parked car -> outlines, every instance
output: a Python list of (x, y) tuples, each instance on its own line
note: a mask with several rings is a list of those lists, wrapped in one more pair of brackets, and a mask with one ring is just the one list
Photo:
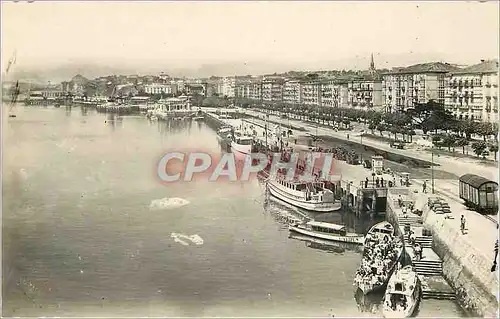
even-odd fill
[(390, 147), (393, 148), (400, 149), (404, 149), (404, 143), (402, 142), (397, 141), (393, 141), (390, 143)]
[(443, 199), (440, 197), (429, 197), (428, 200), (428, 207), (432, 207), (435, 203), (440, 203)]

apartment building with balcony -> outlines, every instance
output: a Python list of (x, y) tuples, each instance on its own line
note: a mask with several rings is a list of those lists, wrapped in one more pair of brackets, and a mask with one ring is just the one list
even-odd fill
[(284, 80), (280, 77), (270, 77), (262, 79), (262, 100), (265, 102), (283, 102), (283, 90)]
[(306, 105), (314, 106), (318, 106), (321, 105), (321, 82), (317, 80), (312, 80), (308, 81), (303, 81), (301, 84), (301, 104)]
[(498, 113), (499, 109), (498, 92), (499, 64), (498, 60), (481, 60), (481, 63), (455, 71), (450, 73), (446, 90), (445, 101), (445, 107), (453, 113), (458, 119), (469, 119), (486, 122), (498, 123), (499, 119)]
[(262, 81), (259, 79), (252, 79), (250, 82), (248, 90), (248, 98), (257, 101), (261, 101), (262, 99)]
[(302, 88), (301, 84), (299, 80), (295, 80), (289, 79), (291, 80), (286, 80), (283, 85), (283, 102), (289, 104), (293, 105), (300, 104), (301, 102), (301, 88)]
[[(324, 107), (341, 107), (342, 103), (341, 104), (342, 93), (347, 93), (347, 90), (342, 91), (343, 86), (341, 81), (335, 80), (325, 80), (321, 82), (320, 95), (320, 105)], [(345, 101), (345, 106), (347, 106), (347, 101)]]
[(231, 97), (235, 97), (236, 77), (232, 76), (234, 77), (225, 77), (222, 79), (221, 94), (223, 96)]
[(240, 98), (249, 98), (249, 94), (251, 82), (248, 80), (241, 80), (243, 81), (238, 81), (238, 82), (235, 86), (235, 97)]
[(457, 71), (459, 68), (451, 64), (439, 62), (432, 62), (428, 63), (418, 64), (407, 67), (393, 69), (393, 71), (383, 74), (383, 81), (382, 85), (384, 110), (388, 112), (401, 111), (405, 111), (420, 103), (426, 103), (431, 100), (444, 104), (445, 102), (445, 93), (447, 77), (449, 72)]
[(341, 108), (345, 108), (349, 107), (349, 93), (348, 82), (340, 81), (339, 80), (338, 87), (338, 106)]
[(383, 108), (382, 80), (380, 75), (375, 73), (357, 76), (347, 81), (347, 106), (351, 108), (366, 110), (372, 110), (382, 112)]

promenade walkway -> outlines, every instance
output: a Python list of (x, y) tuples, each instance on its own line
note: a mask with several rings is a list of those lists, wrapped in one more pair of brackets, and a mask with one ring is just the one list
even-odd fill
[[(458, 196), (458, 182), (453, 180), (435, 180), (435, 187), (437, 194), (431, 194), (431, 186), (428, 182), (426, 194), (422, 193), (422, 185), (425, 180), (412, 179), (410, 187), (414, 193), (418, 195), (420, 203), (426, 203), (428, 198), (438, 196), (442, 197), (449, 203), (452, 213), (453, 219), (445, 219), (445, 214), (439, 215), (443, 220), (442, 222), (447, 224), (460, 234), (460, 221), (461, 215), (465, 216), (467, 232), (463, 235), (471, 246), (478, 250), (484, 256), (493, 262), (494, 254), (494, 244), (498, 237), (498, 233), (497, 224), (474, 211), (470, 211), (462, 204), (462, 200)], [(366, 178), (371, 176), (371, 171), (359, 166), (350, 165), (342, 161), (335, 161), (338, 171), (342, 176), (342, 180), (349, 180), (358, 183)], [(253, 123), (260, 139), (263, 140), (263, 131), (264, 121), (257, 119), (250, 119), (244, 122)], [(467, 166), (458, 171), (459, 167), (443, 165), (443, 169), (447, 169), (458, 175), (471, 171)], [(294, 139), (299, 132), (294, 130), (294, 137), (288, 139), (289, 147), (299, 147), (293, 143)], [(338, 133), (331, 130), (323, 129), (325, 134), (333, 135), (333, 133)], [(290, 124), (300, 126), (306, 126), (298, 122)], [(339, 134), (344, 137), (344, 132)], [(490, 169), (482, 168), (488, 171)], [(272, 123), (271, 127), (275, 126)], [(434, 212), (429, 213), (434, 215)]]
[[(461, 158), (444, 155), (434, 156), (434, 163), (439, 164), (439, 169), (460, 176), (467, 172), (479, 175), (492, 180), (498, 180), (498, 170), (494, 167), (484, 165), (481, 161), (470, 158)], [(381, 150), (388, 151), (398, 154), (425, 160), (430, 162), (432, 159), (432, 155), (428, 153), (413, 149), (404, 149), (402, 150), (391, 148), (387, 143), (367, 137), (356, 136), (351, 131), (349, 141), (373, 147)], [(297, 120), (288, 119), (284, 120), (274, 115), (270, 115), (269, 120), (285, 123), (300, 127), (304, 127), (309, 134), (316, 134), (316, 130), (319, 135), (325, 135), (330, 136), (347, 141), (347, 132), (337, 131), (327, 128), (321, 127), (317, 127), (309, 123), (304, 123)], [(246, 113), (255, 116), (263, 116), (263, 113), (252, 110), (245, 110)]]

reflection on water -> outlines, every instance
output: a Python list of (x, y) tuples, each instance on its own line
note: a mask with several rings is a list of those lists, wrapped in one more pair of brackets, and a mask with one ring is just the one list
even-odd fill
[(366, 312), (380, 315), (381, 311), (381, 304), (383, 300), (384, 296), (384, 292), (382, 291), (370, 293), (365, 295), (360, 289), (357, 289), (354, 296), (360, 312)]
[[(93, 108), (82, 112), (76, 108), (20, 108), (15, 119), (5, 119), (3, 145), (8, 151), (3, 153), (3, 230), (4, 260), (15, 265), (14, 287), (3, 295), (3, 316), (80, 316), (111, 317), (164, 316), (219, 317), (250, 316), (353, 317), (362, 316), (353, 297), (353, 279), (361, 254), (340, 245), (289, 238), (288, 223), (294, 219), (321, 218), (348, 225), (354, 229), (375, 220), (357, 221), (344, 212), (314, 216), (265, 197), (265, 187), (255, 180), (239, 184), (207, 182), (160, 184), (155, 175), (159, 155), (174, 148), (198, 147), (214, 153), (220, 150), (215, 132), (204, 123), (187, 120), (151, 121), (139, 116), (122, 116), (98, 113)], [(456, 316), (460, 314), (451, 302), (426, 302), (425, 316)], [(185, 198), (190, 204), (168, 210), (149, 210), (152, 199)], [(197, 244), (183, 245), (175, 242), (171, 233), (196, 236)]]

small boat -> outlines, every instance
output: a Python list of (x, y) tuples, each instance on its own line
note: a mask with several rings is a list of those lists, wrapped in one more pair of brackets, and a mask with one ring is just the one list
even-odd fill
[(14, 114), (10, 114), (9, 117), (9, 118), (13, 118), (18, 117)]
[(411, 265), (408, 265), (396, 271), (390, 279), (387, 288), (384, 299), (383, 308), (383, 314), (385, 318), (406, 318), (412, 316), (416, 309), (421, 299), (421, 284), (417, 274), (413, 269)]
[(379, 290), (385, 287), (388, 281), (395, 269), (403, 254), (404, 247), (403, 242), (400, 238), (394, 237), (394, 228), (389, 222), (382, 222), (372, 226), (365, 237), (362, 262), (356, 274), (354, 282), (364, 294)]
[(376, 224), (370, 228), (367, 234), (366, 238), (367, 240), (374, 239), (380, 240), (385, 240), (385, 237), (391, 238), (394, 237), (395, 231), (394, 227), (389, 222), (385, 221)]
[(197, 121), (201, 121), (205, 119), (204, 118), (203, 116), (197, 116), (193, 117), (193, 120)]
[(356, 244), (349, 243), (343, 242), (334, 242), (330, 240), (326, 240), (318, 238), (311, 237), (306, 235), (299, 234), (294, 232), (290, 232), (289, 237), (290, 239), (299, 240), (305, 242), (306, 247), (325, 251), (330, 252), (338, 253), (342, 253), (346, 251), (351, 251), (360, 252), (360, 245)]
[(289, 227), (289, 230), (295, 232), (312, 237), (332, 241), (350, 243), (362, 245), (364, 241), (364, 236), (352, 233), (348, 233), (345, 226), (335, 224), (315, 221), (311, 221), (300, 224), (295, 224)]
[(334, 199), (334, 195), (333, 192), (325, 187), (325, 183), (321, 181), (317, 182), (287, 181), (279, 177), (277, 179), (269, 178), (267, 184), (269, 191), (272, 195), (285, 202), (299, 208), (314, 212), (321, 212), (323, 213), (336, 211), (341, 208), (341, 203)]

